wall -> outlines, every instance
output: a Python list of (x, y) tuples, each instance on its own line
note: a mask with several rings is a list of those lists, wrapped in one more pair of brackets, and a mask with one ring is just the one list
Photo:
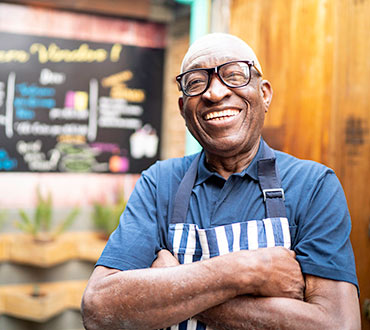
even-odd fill
[[(370, 99), (368, 91), (370, 80), (370, 64), (368, 57), (370, 50), (370, 39), (368, 33), (370, 29), (370, 0), (248, 0), (235, 0), (232, 2), (230, 31), (246, 40), (255, 50), (264, 70), (264, 76), (271, 81), (274, 91), (273, 101), (267, 117), (264, 136), (273, 146), (301, 158), (313, 159), (332, 167), (336, 172), (345, 190), (352, 219), (352, 232), (351, 237), (355, 255), (361, 292), (361, 305), (370, 295), (370, 241), (368, 232), (370, 216), (370, 196), (367, 191), (370, 180), (369, 160), (370, 156)], [(363, 329), (370, 329), (370, 322), (363, 319)]]
[(167, 51), (165, 61), (167, 70), (166, 70), (164, 78), (164, 102), (163, 125), (163, 142), (161, 152), (162, 159), (165, 159), (175, 157), (182, 157), (185, 153), (185, 126), (184, 121), (180, 114), (178, 106), (178, 98), (181, 94), (178, 90), (175, 77), (180, 71), (181, 63), (189, 44), (189, 23), (188, 19), (180, 19), (177, 23), (169, 27), (169, 33), (167, 41)]
[[(0, 209), (7, 209), (7, 222), (0, 228), (1, 233), (17, 231), (12, 223), (19, 217), (18, 210), (22, 208), (31, 213), (36, 201), (35, 190), (38, 185), (45, 191), (50, 191), (53, 196), (56, 220), (64, 217), (72, 206), (79, 205), (83, 210), (70, 230), (75, 231), (94, 230), (91, 220), (91, 204), (93, 200), (112, 199), (116, 187), (123, 187), (127, 199), (140, 175), (87, 174), (9, 173), (1, 172), (0, 177), (0, 184), (5, 194), (0, 195)], [(156, 38), (134, 28), (124, 29), (118, 18), (101, 16), (96, 19), (85, 12), (90, 8), (81, 2), (62, 2), (54, 2), (56, 8), (71, 9), (75, 12), (50, 9), (51, 1), (29, 1), (34, 7), (11, 5), (0, 3), (0, 30), (4, 31), (42, 35), (56, 35), (66, 38), (80, 38), (84, 40), (130, 43), (131, 39), (139, 38), (143, 45)], [(139, 1), (138, 6), (130, 6), (123, 10), (116, 10), (116, 5), (108, 6), (102, 11), (97, 8), (99, 1), (92, 2), (90, 11), (113, 15), (124, 15), (144, 19), (144, 22), (163, 20), (169, 25), (168, 29), (165, 65), (164, 108), (161, 156), (165, 158), (183, 155), (185, 143), (185, 126), (177, 108), (177, 98), (179, 94), (174, 78), (178, 72), (182, 57), (187, 50), (189, 25), (187, 11), (182, 17), (176, 17), (166, 8), (149, 6), (149, 1)], [(9, 262), (0, 263), (0, 285), (71, 280), (83, 280), (88, 278), (93, 268), (94, 262), (72, 260), (46, 269)], [(69, 310), (43, 323), (30, 322), (0, 314), (0, 329), (82, 329), (79, 311)], [(81, 9), (86, 13), (78, 14)], [(104, 22), (103, 26), (96, 21)], [(136, 32), (137, 36), (129, 35)]]

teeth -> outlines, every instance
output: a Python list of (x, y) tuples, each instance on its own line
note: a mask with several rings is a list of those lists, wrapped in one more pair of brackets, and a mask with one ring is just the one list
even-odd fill
[(237, 115), (240, 112), (237, 110), (225, 110), (221, 111), (208, 113), (205, 117), (206, 120), (216, 119), (217, 120), (221, 120), (221, 117), (228, 117)]

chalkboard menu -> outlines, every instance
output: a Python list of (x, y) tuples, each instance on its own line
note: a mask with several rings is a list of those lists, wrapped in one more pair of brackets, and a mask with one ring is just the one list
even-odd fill
[(161, 127), (162, 89), (164, 50), (160, 48), (149, 48), (115, 44), (5, 33), (0, 33), (0, 171), (67, 172), (139, 173), (158, 159)]

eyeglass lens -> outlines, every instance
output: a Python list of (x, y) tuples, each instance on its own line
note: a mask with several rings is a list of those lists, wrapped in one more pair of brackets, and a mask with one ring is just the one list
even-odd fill
[[(218, 71), (218, 75), (225, 85), (232, 87), (240, 87), (245, 85), (249, 83), (250, 77), (250, 69), (248, 64), (244, 62), (231, 62), (220, 66)], [(202, 69), (198, 69), (187, 73), (182, 76), (181, 83), (185, 93), (189, 95), (195, 95), (203, 93), (207, 89), (209, 80), (210, 70)]]

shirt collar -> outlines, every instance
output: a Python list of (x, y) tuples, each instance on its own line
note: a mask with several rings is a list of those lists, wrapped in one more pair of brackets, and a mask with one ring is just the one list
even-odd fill
[[(247, 174), (252, 180), (258, 181), (258, 173), (257, 168), (258, 160), (262, 159), (263, 149), (262, 145), (263, 141), (261, 137), (260, 141), (259, 148), (256, 155), (253, 159), (249, 166), (242, 171), (243, 172), (232, 174), (234, 175), (243, 177)], [(198, 165), (197, 178), (195, 184), (197, 185), (202, 183), (212, 176), (214, 175), (220, 177), (222, 177), (216, 172), (212, 172), (206, 167), (205, 162), (205, 153), (202, 149)]]

